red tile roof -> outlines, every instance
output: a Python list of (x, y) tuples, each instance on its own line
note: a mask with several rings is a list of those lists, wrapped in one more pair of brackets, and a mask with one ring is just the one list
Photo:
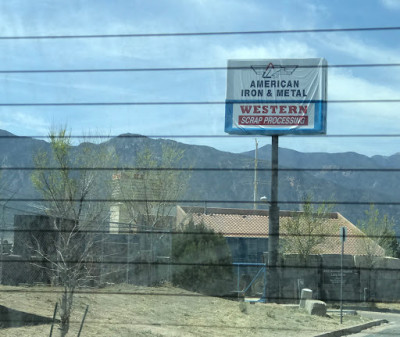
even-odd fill
[[(261, 238), (268, 238), (269, 211), (263, 210), (254, 210), (236, 209), (218, 208), (184, 207), (178, 206), (177, 211), (177, 222), (178, 224), (190, 218), (197, 224), (202, 222), (209, 228), (228, 237)], [(326, 240), (317, 247), (320, 254), (341, 254), (341, 243), (339, 235), (340, 227), (346, 227), (348, 236), (344, 246), (344, 253), (354, 255), (366, 255), (366, 251), (365, 244), (373, 247), (374, 255), (384, 256), (384, 249), (371, 240), (366, 238), (363, 232), (339, 213), (329, 213), (328, 217), (324, 218), (326, 231), (319, 234), (326, 235)], [(291, 218), (303, 212), (285, 211), (280, 211), (280, 235), (283, 239), (287, 234), (286, 225)]]

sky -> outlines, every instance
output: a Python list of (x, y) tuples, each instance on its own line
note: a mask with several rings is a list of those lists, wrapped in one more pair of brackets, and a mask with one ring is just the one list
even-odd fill
[[(0, 39), (0, 90), (2, 97), (0, 104), (37, 103), (197, 102), (224, 102), (226, 95), (226, 70), (211, 70), (54, 73), (3, 73), (8, 70), (134, 69), (213, 67), (226, 67), (228, 59), (325, 58), (329, 65), (374, 64), (400, 64), (400, 30), (317, 33), (263, 34), (110, 38), (50, 39)], [(295, 0), (112, 0), (16, 0), (10, 1), (0, 0), (0, 37), (40, 36), (215, 32), (382, 27), (400, 26), (400, 0), (331, 0), (327, 1)], [(185, 143), (211, 146), (223, 151), (240, 152), (254, 149), (254, 137), (229, 135), (224, 132), (225, 118), (225, 104), (199, 104), (194, 105), (48, 106), (0, 106), (0, 128), (21, 136), (46, 137), (50, 128), (66, 125), (75, 136), (91, 134), (113, 136), (125, 133), (168, 137)], [(367, 155), (390, 155), (400, 152), (400, 137), (389, 137), (400, 134), (400, 103), (379, 102), (375, 103), (328, 103), (327, 136), (282, 136), (279, 140), (280, 146), (304, 152), (356, 152)], [(400, 66), (380, 67), (333, 67), (328, 69), (328, 100), (375, 100), (400, 99)], [(271, 143), (270, 136), (257, 136), (260, 146)], [(368, 135), (368, 137), (342, 137), (341, 135)]]

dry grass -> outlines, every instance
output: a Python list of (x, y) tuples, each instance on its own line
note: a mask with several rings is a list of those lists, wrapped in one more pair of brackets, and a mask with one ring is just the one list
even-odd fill
[[(239, 306), (239, 302), (223, 299), (203, 296), (172, 287), (161, 287), (151, 288), (126, 285), (118, 285), (98, 290), (84, 290), (77, 294), (70, 333), (71, 336), (76, 336), (87, 304), (90, 306), (85, 325), (82, 332), (81, 337), (122, 336), (154, 337), (159, 336), (253, 336), (312, 336), (322, 332), (340, 328), (339, 317), (321, 317), (311, 316), (298, 309), (274, 304), (264, 304), (246, 305), (246, 310)], [(15, 309), (48, 317), (52, 316), (59, 289), (43, 287), (20, 287), (0, 286), (0, 304)], [(50, 325), (42, 325), (6, 329), (0, 330), (0, 336), (45, 336), (49, 334)], [(344, 325), (354, 325), (364, 321), (360, 316), (345, 316)]]

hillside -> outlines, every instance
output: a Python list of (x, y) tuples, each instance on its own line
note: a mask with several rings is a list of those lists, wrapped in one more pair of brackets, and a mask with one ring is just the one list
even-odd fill
[[(354, 153), (331, 154), (327, 153), (302, 153), (280, 148), (280, 168), (292, 168), (296, 170), (282, 170), (279, 175), (279, 201), (286, 202), (280, 205), (281, 209), (297, 209), (301, 206), (297, 202), (302, 200), (306, 194), (311, 194), (316, 201), (335, 201), (334, 211), (338, 211), (355, 223), (362, 218), (368, 203), (373, 201), (383, 203), (397, 200), (397, 188), (400, 184), (400, 172), (380, 172), (383, 168), (397, 169), (400, 162), (400, 154), (389, 157), (376, 156), (371, 158)], [(216, 206), (253, 208), (254, 162), (254, 151), (238, 154), (220, 151), (211, 147), (191, 145), (163, 139), (153, 139), (137, 135), (125, 134), (106, 141), (96, 146), (106, 147), (110, 151), (115, 151), (119, 161), (118, 167), (133, 167), (136, 155), (142, 148), (149, 148), (157, 159), (161, 157), (161, 144), (172, 145), (184, 151), (184, 156), (178, 167), (192, 170), (187, 190), (182, 202), (186, 204)], [(12, 227), (13, 214), (27, 212), (40, 213), (40, 204), (34, 201), (26, 201), (38, 196), (31, 183), (30, 177), (31, 171), (25, 169), (33, 167), (33, 156), (38, 150), (49, 151), (49, 144), (42, 140), (16, 136), (0, 129), (0, 162), (2, 168), (14, 168), (3, 170), (2, 181), (2, 192), (5, 198), (12, 198), (7, 204), (6, 226)], [(259, 149), (258, 196), (270, 195), (270, 146)], [(382, 212), (397, 219), (400, 213), (395, 206), (378, 206)], [(369, 169), (366, 171), (342, 170), (342, 169)], [(77, 146), (73, 149), (78, 153), (81, 147)], [(259, 204), (259, 209), (267, 206)], [(108, 176), (111, 180), (112, 170)]]
[[(337, 202), (335, 208), (357, 225), (358, 220), (363, 218), (364, 212), (369, 206), (364, 203), (378, 203), (377, 207), (382, 214), (387, 214), (397, 222), (400, 212), (397, 205), (384, 205), (385, 203), (398, 202), (397, 188), (400, 184), (400, 153), (388, 157), (384, 156), (376, 156), (370, 157), (353, 152), (339, 153), (304, 153), (288, 149), (279, 148), (279, 167), (299, 170), (292, 173), (298, 173), (302, 181), (302, 188), (312, 192), (315, 200), (333, 200)], [(262, 160), (268, 160), (271, 156), (271, 146), (267, 145), (259, 149), (258, 156)], [(254, 158), (254, 151), (241, 153), (250, 158)]]

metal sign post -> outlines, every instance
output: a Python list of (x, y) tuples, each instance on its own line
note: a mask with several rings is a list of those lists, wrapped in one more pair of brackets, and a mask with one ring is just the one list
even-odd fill
[[(309, 59), (272, 59), (250, 60), (228, 60), (227, 87), (225, 110), (225, 132), (232, 134), (247, 135), (251, 134), (272, 136), (272, 154), (271, 199), (269, 213), (268, 253), (268, 282), (267, 297), (271, 300), (279, 300), (279, 277), (278, 273), (279, 237), (278, 177), (278, 136), (285, 135), (313, 135), (326, 133), (327, 107), (327, 61), (322, 58), (313, 58)], [(255, 195), (257, 186), (255, 177)]]
[(271, 162), (272, 166), (271, 179), (271, 199), (269, 211), (269, 224), (268, 259), (268, 279), (267, 283), (268, 287), (267, 292), (267, 297), (270, 301), (279, 299), (279, 280), (277, 267), (278, 263), (279, 249), (279, 218), (278, 195), (278, 136), (274, 135), (272, 138), (272, 145)]
[(343, 320), (343, 265), (344, 245), (345, 240), (346, 242), (347, 233), (347, 229), (346, 227), (342, 227), (340, 228), (341, 248), (341, 273), (340, 292), (340, 324), (342, 324)]

